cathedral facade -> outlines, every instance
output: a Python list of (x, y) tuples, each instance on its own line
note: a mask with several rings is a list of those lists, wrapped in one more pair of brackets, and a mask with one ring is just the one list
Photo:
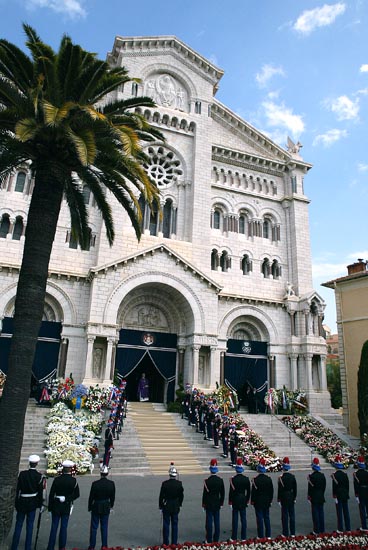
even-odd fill
[[(39, 381), (53, 375), (64, 376), (72, 373), (75, 380), (87, 384), (109, 384), (115, 373), (127, 379), (131, 400), (142, 371), (150, 381), (151, 399), (159, 401), (172, 400), (179, 381), (208, 391), (224, 381), (241, 392), (247, 387), (255, 388), (262, 394), (267, 387), (305, 388), (312, 412), (329, 411), (330, 403), (326, 380), (326, 348), (322, 326), (324, 302), (312, 286), (308, 207), (304, 181), (311, 166), (300, 157), (300, 145), (291, 142), (283, 149), (218, 101), (215, 96), (223, 71), (175, 37), (117, 37), (107, 60), (112, 66), (125, 66), (135, 81), (116, 92), (117, 99), (147, 94), (155, 101), (157, 107), (140, 112), (165, 135), (165, 141), (145, 145), (149, 159), (146, 169), (161, 191), (161, 214), (139, 198), (143, 214), (142, 237), (138, 243), (128, 217), (114, 199), (110, 197), (116, 235), (113, 247), (109, 246), (99, 212), (87, 187), (82, 188), (88, 206), (91, 234), (89, 250), (82, 250), (73, 239), (67, 205), (63, 203), (51, 258), (43, 321), (34, 364), (34, 375)], [(5, 368), (12, 328), (11, 323), (28, 209), (33, 182), (26, 165), (21, 167), (4, 182), (0, 191), (0, 316), (2, 323), (0, 342), (0, 368)]]

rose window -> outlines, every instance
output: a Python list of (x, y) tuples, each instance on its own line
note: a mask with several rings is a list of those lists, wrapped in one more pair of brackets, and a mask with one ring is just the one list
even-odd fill
[(158, 188), (164, 188), (177, 181), (179, 177), (183, 174), (180, 161), (172, 151), (167, 151), (162, 146), (155, 148), (151, 146), (148, 149), (148, 154), (149, 158), (145, 166), (147, 172), (150, 177), (156, 184)]

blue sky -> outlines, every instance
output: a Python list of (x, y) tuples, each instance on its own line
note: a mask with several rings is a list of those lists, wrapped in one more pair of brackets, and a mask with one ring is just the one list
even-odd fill
[(314, 286), (327, 303), (325, 322), (336, 332), (334, 291), (319, 286), (323, 282), (347, 274), (346, 266), (359, 258), (368, 259), (367, 226), (368, 176), (367, 120), (368, 114), (368, 2), (364, 0), (329, 1), (307, 0), (202, 0), (142, 0), (135, 2), (120, 0), (0, 0), (0, 36), (23, 47), (24, 39), (21, 23), (26, 22), (34, 27), (44, 40), (57, 49), (62, 34), (67, 33), (87, 50), (95, 51), (102, 59), (111, 50), (115, 36), (152, 35), (174, 35), (224, 70), (217, 98), (282, 146), (286, 145), (287, 136), (302, 143), (301, 156), (314, 165), (305, 181), (305, 192), (311, 200), (310, 217)]

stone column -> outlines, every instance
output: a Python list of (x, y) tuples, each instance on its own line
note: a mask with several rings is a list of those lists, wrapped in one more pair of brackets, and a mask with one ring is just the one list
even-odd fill
[(216, 378), (218, 378), (218, 373), (217, 373), (215, 360), (216, 346), (211, 346), (210, 348), (209, 369), (209, 387), (214, 389), (216, 381)]
[(297, 361), (298, 355), (294, 353), (290, 353), (292, 354), (289, 354), (290, 362), (290, 388), (295, 391), (298, 387), (297, 366)]
[(178, 383), (181, 379), (184, 386), (184, 359), (185, 347), (178, 347), (178, 356), (177, 375), (177, 381)]
[(313, 390), (312, 379), (312, 362), (313, 354), (308, 353), (304, 355), (305, 361), (306, 381), (306, 387), (307, 391), (311, 391)]
[(103, 378), (103, 385), (110, 385), (112, 381), (110, 377), (111, 375), (111, 370), (113, 351), (114, 346), (116, 343), (116, 339), (112, 337), (108, 337), (107, 340), (107, 348), (106, 355), (105, 368)]
[(58, 365), (57, 369), (57, 373), (59, 377), (64, 378), (65, 376), (67, 358), (68, 344), (69, 343), (68, 339), (63, 337), (61, 341), (61, 342)]
[(224, 383), (224, 362), (225, 352), (223, 351), (221, 352), (220, 353), (220, 385), (223, 385)]
[(193, 382), (194, 387), (198, 386), (198, 377), (199, 357), (199, 351), (201, 346), (199, 345), (193, 345), (192, 348), (193, 356), (192, 354), (193, 367), (192, 371), (193, 377)]
[(326, 391), (327, 391), (328, 388), (327, 384), (326, 363), (326, 358), (325, 354), (320, 356), (319, 369), (319, 379), (320, 377), (321, 390)]
[(294, 336), (296, 335), (295, 324), (295, 311), (290, 311), (290, 315), (291, 331), (291, 335)]
[(85, 377), (83, 381), (83, 384), (89, 386), (90, 384), (93, 380), (92, 370), (93, 364), (92, 366), (93, 360), (93, 347), (95, 339), (95, 336), (88, 336), (87, 339), (87, 349), (86, 360)]
[(273, 355), (269, 355), (268, 359), (269, 369), (269, 386), (270, 388), (274, 388), (276, 385), (276, 381), (275, 362), (275, 356)]

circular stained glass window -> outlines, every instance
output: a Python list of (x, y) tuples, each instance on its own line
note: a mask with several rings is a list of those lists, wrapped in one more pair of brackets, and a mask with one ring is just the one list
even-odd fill
[(179, 177), (183, 174), (180, 161), (173, 152), (167, 150), (161, 146), (155, 147), (150, 146), (148, 149), (149, 160), (145, 165), (147, 172), (150, 177), (156, 184), (158, 188), (164, 188), (176, 182)]

